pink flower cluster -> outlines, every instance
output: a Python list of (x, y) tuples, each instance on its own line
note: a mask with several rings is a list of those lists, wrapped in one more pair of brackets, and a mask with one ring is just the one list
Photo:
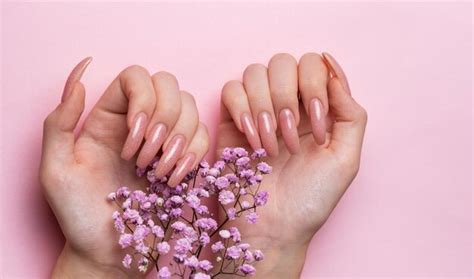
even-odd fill
[[(108, 195), (108, 200), (113, 201), (122, 209), (114, 212), (113, 217), (115, 229), (120, 233), (118, 244), (128, 251), (122, 262), (126, 269), (136, 264), (138, 270), (145, 273), (153, 265), (157, 270), (159, 279), (173, 277), (201, 279), (214, 277), (221, 274), (233, 274), (241, 276), (253, 275), (256, 271), (252, 263), (263, 259), (263, 253), (258, 250), (251, 250), (249, 244), (243, 242), (238, 228), (229, 224), (233, 220), (243, 217), (249, 224), (255, 224), (258, 218), (257, 208), (265, 205), (268, 200), (268, 192), (259, 190), (263, 175), (271, 172), (272, 167), (260, 159), (267, 155), (264, 149), (257, 150), (250, 155), (244, 148), (225, 148), (221, 158), (211, 166), (205, 161), (201, 162), (198, 168), (189, 173), (179, 185), (173, 188), (166, 185), (168, 177), (155, 177), (157, 159), (145, 169), (137, 169), (137, 176), (146, 176), (149, 186), (144, 190), (131, 190), (127, 187), (121, 187)], [(217, 197), (220, 206), (225, 214), (225, 217), (219, 224), (203, 201), (213, 196)], [(201, 258), (201, 251), (207, 247), (212, 249), (213, 261)], [(160, 257), (171, 253), (173, 260), (165, 265), (159, 266), (158, 261)]]

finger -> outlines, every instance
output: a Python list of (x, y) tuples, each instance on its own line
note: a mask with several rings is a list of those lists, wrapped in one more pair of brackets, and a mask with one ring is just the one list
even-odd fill
[(127, 124), (129, 128), (129, 132), (122, 149), (121, 156), (124, 160), (128, 160), (133, 157), (136, 152), (139, 148), (143, 139), (147, 126), (148, 121), (153, 113), (156, 102), (156, 99), (151, 78), (147, 70), (143, 67), (135, 65), (125, 68), (109, 86), (94, 108), (94, 110), (101, 110), (116, 114), (127, 114)]
[(255, 150), (261, 147), (260, 139), (255, 126), (252, 116), (247, 96), (243, 86), (241, 82), (237, 81), (229, 81), (223, 87), (221, 100), (223, 105), (227, 110), (234, 122), (239, 131), (245, 134), (248, 141), (251, 147)]
[(268, 70), (269, 86), (274, 110), (278, 115), (280, 128), (282, 133), (283, 139), (290, 153), (295, 154), (299, 152), (300, 147), (297, 127), (300, 120), (298, 106), (298, 86), (297, 63), (295, 59), (291, 55), (282, 53), (273, 56), (269, 63)]
[(199, 162), (203, 159), (209, 148), (209, 135), (206, 127), (203, 123), (199, 123), (198, 127), (195, 134), (190, 143), (185, 155), (179, 160), (174, 171), (173, 172), (168, 181), (168, 185), (173, 187), (180, 183), (189, 172), (196, 167)]
[(199, 120), (198, 111), (193, 96), (187, 92), (181, 91), (181, 113), (174, 127), (165, 141), (163, 149), (164, 151), (160, 159), (156, 169), (156, 174), (158, 177), (162, 177), (169, 173), (169, 172), (184, 153), (187, 148), (189, 142), (193, 137), (198, 126)]
[(148, 125), (147, 131), (145, 135), (146, 140), (139, 154), (137, 161), (137, 166), (144, 168), (151, 162), (158, 152), (165, 140), (168, 132), (173, 128), (181, 112), (181, 103), (178, 82), (174, 76), (166, 72), (158, 72), (152, 76), (152, 80), (156, 96), (156, 104), (154, 112)]
[(252, 64), (244, 71), (243, 80), (244, 86), (248, 99), (254, 122), (257, 126), (262, 144), (270, 156), (277, 156), (279, 152), (278, 149), (278, 143), (275, 130), (276, 130), (276, 121), (272, 103), (268, 81), (267, 68), (260, 64)]
[(80, 62), (72, 71), (67, 80), (63, 93), (62, 101), (54, 111), (48, 115), (44, 122), (43, 135), (43, 142), (41, 168), (51, 167), (51, 164), (58, 164), (64, 166), (70, 163), (74, 162), (74, 130), (84, 109), (85, 90), (82, 84), (79, 80), (92, 59), (89, 57)]
[(334, 76), (338, 77), (341, 82), (342, 85), (348, 94), (351, 95), (351, 92), (347, 77), (345, 73), (340, 65), (335, 59), (335, 58), (328, 53), (324, 52), (322, 54), (324, 58), (327, 63), (326, 63)]
[(356, 170), (360, 160), (360, 154), (367, 121), (367, 113), (350, 95), (341, 82), (338, 77), (332, 77), (330, 80), (328, 85), (329, 101), (330, 110), (333, 112), (335, 120), (331, 136), (331, 140), (329, 146), (334, 152), (340, 156), (342, 162), (351, 166)]
[(321, 145), (325, 143), (326, 135), (326, 117), (328, 113), (328, 106), (327, 89), (326, 89), (328, 73), (326, 66), (321, 56), (315, 53), (307, 53), (301, 57), (298, 68), (299, 86), (301, 97), (307, 113), (311, 121), (313, 136), (317, 144)]

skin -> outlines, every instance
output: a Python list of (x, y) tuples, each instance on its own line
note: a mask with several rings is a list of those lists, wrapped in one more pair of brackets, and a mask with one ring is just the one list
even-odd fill
[[(43, 150), (40, 171), (40, 180), (45, 195), (58, 221), (66, 239), (65, 245), (52, 274), (52, 278), (136, 278), (142, 276), (135, 269), (127, 270), (122, 268), (121, 261), (124, 255), (117, 243), (117, 235), (110, 223), (111, 218), (116, 206), (105, 199), (108, 193), (115, 191), (119, 185), (128, 185), (132, 188), (144, 188), (146, 184), (144, 179), (138, 179), (135, 174), (137, 156), (140, 150), (129, 151), (130, 160), (122, 159), (125, 141), (133, 131), (142, 130), (142, 137), (132, 137), (135, 142), (128, 141), (125, 145), (138, 146), (147, 139), (145, 131), (158, 122), (167, 124), (171, 131), (166, 140), (180, 133), (186, 140), (185, 147), (175, 156), (179, 163), (189, 153), (195, 154), (195, 161), (190, 167), (194, 167), (202, 158), (207, 151), (209, 144), (207, 129), (199, 121), (196, 107), (192, 95), (177, 90), (177, 82), (174, 90), (163, 90), (157, 92), (153, 83), (170, 88), (161, 77), (166, 76), (167, 81), (175, 79), (171, 74), (161, 72), (151, 76), (145, 69), (139, 66), (131, 66), (122, 71), (111, 84), (87, 117), (79, 134), (75, 137), (74, 130), (84, 108), (85, 89), (79, 80), (90, 61), (89, 58), (82, 61), (72, 72), (66, 84), (61, 103), (46, 119), (44, 123)], [(167, 115), (159, 103), (163, 96), (168, 100), (168, 106), (171, 99), (177, 102), (171, 108), (180, 110), (170, 111)], [(142, 122), (138, 130), (133, 127), (135, 116), (143, 111), (151, 121)], [(159, 113), (165, 113), (168, 118), (161, 118)], [(180, 94), (179, 96), (165, 97), (171, 94)], [(159, 108), (160, 112), (154, 113)]]
[[(224, 86), (222, 98), (222, 119), (218, 128), (217, 153), (227, 146), (262, 147), (272, 152), (266, 161), (273, 166), (273, 173), (266, 176), (260, 188), (270, 192), (270, 202), (259, 213), (259, 222), (255, 225), (237, 224), (245, 240), (265, 253), (265, 260), (257, 264), (257, 278), (297, 278), (302, 270), (308, 245), (314, 235), (324, 223), (356, 175), (359, 167), (362, 144), (368, 114), (352, 97), (347, 79), (342, 69), (331, 56), (311, 53), (303, 56), (298, 62), (288, 54), (276, 54), (267, 66), (254, 64), (245, 69), (243, 81), (231, 81)], [(53, 272), (54, 278), (116, 278), (141, 276), (121, 267), (122, 252), (116, 243), (116, 234), (110, 224), (111, 213), (116, 209), (103, 198), (121, 183), (141, 188), (146, 184), (134, 175), (136, 155), (129, 161), (123, 160), (124, 142), (134, 128), (133, 124), (137, 114), (144, 111), (148, 113), (148, 119), (159, 119), (153, 113), (161, 100), (169, 100), (177, 97), (164, 98), (154, 92), (144, 68), (134, 66), (121, 73), (117, 79), (126, 82), (112, 83), (87, 118), (76, 141), (73, 133), (84, 107), (84, 89), (75, 70), (66, 83), (63, 101), (45, 120), (42, 160), (40, 170), (40, 178), (47, 198), (67, 240)], [(173, 106), (182, 108), (177, 118), (166, 123), (180, 123), (173, 125), (187, 138), (185, 147), (179, 157), (178, 166), (188, 153), (196, 153), (196, 163), (207, 151), (209, 142), (206, 129), (196, 119), (195, 104), (182, 102)], [(165, 149), (176, 133), (172, 132), (164, 142)], [(268, 113), (267, 122), (261, 121), (261, 112)], [(316, 97), (319, 105), (317, 114), (313, 106)], [(298, 129), (281, 129), (289, 123)], [(244, 125), (242, 115), (247, 115), (250, 120)], [(146, 124), (148, 132), (157, 121)], [(180, 99), (193, 99), (183, 93)], [(139, 90), (142, 94), (134, 94), (132, 89)], [(145, 139), (149, 133), (143, 132)], [(127, 88), (122, 85), (134, 85)]]
[[(277, 54), (270, 61), (268, 69), (262, 65), (251, 64), (244, 73), (243, 84), (238, 81), (231, 81), (224, 86), (222, 98), (222, 119), (218, 131), (217, 154), (221, 153), (223, 148), (230, 146), (244, 146), (250, 148), (240, 121), (240, 114), (245, 113), (252, 113), (255, 127), (259, 125), (257, 115), (263, 110), (275, 113), (286, 107), (295, 113), (295, 121), (299, 124), (296, 137), (283, 134), (277, 128), (275, 136), (277, 140), (276, 146), (270, 146), (273, 142), (261, 140), (261, 144), (268, 150), (274, 150), (266, 160), (273, 168), (272, 173), (265, 176), (260, 189), (269, 191), (270, 199), (266, 206), (260, 210), (258, 223), (254, 225), (247, 225), (244, 220), (235, 220), (228, 224), (238, 227), (244, 240), (251, 244), (254, 249), (261, 249), (265, 255), (265, 260), (256, 265), (256, 278), (298, 278), (304, 264), (307, 247), (313, 236), (322, 226), (358, 172), (363, 137), (367, 119), (367, 113), (351, 96), (347, 80), (340, 66), (327, 54), (321, 55), (311, 53), (303, 55), (296, 67), (296, 60), (288, 54)], [(323, 107), (324, 120), (312, 124), (309, 105), (314, 97), (318, 98)], [(299, 144), (300, 150), (289, 148)], [(273, 114), (271, 118), (278, 120), (277, 115)], [(302, 98), (298, 99), (298, 87)], [(323, 142), (319, 141), (323, 132)], [(263, 138), (260, 132), (256, 137)], [(221, 218), (225, 217), (221, 211)]]

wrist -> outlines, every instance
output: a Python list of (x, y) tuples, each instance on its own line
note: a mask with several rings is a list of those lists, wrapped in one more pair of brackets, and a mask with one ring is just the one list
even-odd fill
[(256, 271), (256, 278), (299, 278), (305, 262), (306, 254), (309, 243), (305, 242), (282, 242), (266, 239), (252, 239), (252, 249), (258, 249), (262, 251), (264, 255), (264, 260), (256, 263), (255, 265)]
[(112, 267), (100, 264), (80, 255), (72, 250), (70, 246), (66, 243), (57, 261), (52, 273), (52, 278), (128, 278), (127, 274), (122, 270), (116, 267)]

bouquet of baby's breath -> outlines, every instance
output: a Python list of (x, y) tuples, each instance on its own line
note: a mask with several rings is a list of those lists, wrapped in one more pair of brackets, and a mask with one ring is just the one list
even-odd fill
[[(169, 278), (173, 277), (201, 279), (215, 277), (221, 274), (231, 274), (241, 276), (253, 275), (256, 271), (252, 263), (263, 260), (262, 251), (250, 249), (250, 245), (242, 241), (239, 229), (230, 223), (237, 218), (245, 218), (248, 223), (253, 224), (258, 220), (257, 208), (266, 205), (268, 198), (268, 192), (258, 190), (264, 174), (270, 173), (272, 168), (261, 159), (267, 155), (263, 148), (250, 154), (243, 148), (225, 148), (221, 157), (212, 167), (204, 161), (200, 163), (199, 167), (188, 174), (179, 186), (171, 188), (167, 184), (168, 177), (155, 177), (157, 160), (153, 161), (146, 169), (137, 169), (137, 175), (147, 177), (149, 184), (145, 191), (139, 190), (132, 191), (126, 186), (121, 187), (115, 192), (109, 194), (108, 199), (115, 202), (122, 209), (114, 212), (113, 217), (115, 228), (120, 234), (118, 244), (128, 252), (123, 259), (124, 268), (130, 268), (134, 265), (142, 272), (146, 272), (153, 265), (157, 270), (159, 278)], [(202, 201), (215, 195), (225, 215), (222, 222), (218, 223), (208, 208)], [(211, 248), (213, 259), (201, 259), (201, 253), (208, 244)], [(160, 266), (158, 262), (159, 257), (172, 252), (172, 261)]]

